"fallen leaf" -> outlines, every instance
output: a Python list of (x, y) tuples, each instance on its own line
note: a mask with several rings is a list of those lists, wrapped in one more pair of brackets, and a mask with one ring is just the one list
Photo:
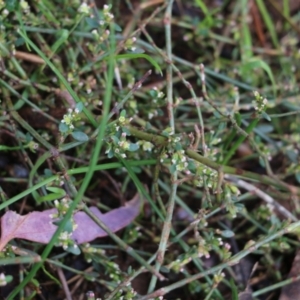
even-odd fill
[[(299, 299), (300, 291), (300, 284), (298, 279), (298, 281), (294, 280), (290, 284), (286, 285), (282, 288), (279, 300), (295, 300)], [(298, 250), (295, 257), (288, 277), (292, 279), (293, 277), (295, 278), (299, 276), (300, 262), (300, 250)]]
[[(112, 232), (115, 232), (125, 227), (133, 221), (138, 215), (140, 211), (140, 200), (137, 194), (131, 201), (127, 202), (125, 206), (115, 209), (105, 214), (102, 214), (97, 207), (91, 207), (90, 209), (103, 223), (107, 225)], [(72, 237), (77, 244), (86, 243), (95, 239), (95, 238), (104, 237), (108, 234), (101, 228), (88, 216), (83, 212), (79, 212), (74, 215), (74, 221), (78, 226), (73, 233)]]
[[(8, 211), (1, 217), (1, 228), (0, 251), (6, 246), (9, 241), (15, 238), (25, 239), (31, 241), (46, 244), (50, 241), (57, 228), (53, 223), (52, 215), (57, 213), (57, 209), (51, 209), (40, 212), (32, 212), (26, 215), (22, 216), (13, 211)], [(140, 199), (138, 193), (133, 199), (127, 202), (125, 206), (112, 210), (104, 214), (103, 215), (97, 207), (91, 207), (90, 209), (113, 233), (129, 225), (138, 215), (140, 211)], [(74, 220), (77, 226), (71, 237), (77, 244), (80, 244), (90, 242), (97, 238), (107, 236), (107, 233), (96, 224), (86, 213), (79, 211), (74, 214)]]

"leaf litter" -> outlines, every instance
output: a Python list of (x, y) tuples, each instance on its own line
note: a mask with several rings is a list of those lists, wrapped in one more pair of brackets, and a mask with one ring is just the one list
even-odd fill
[[(54, 223), (56, 219), (52, 219), (51, 215), (58, 213), (58, 209), (54, 208), (40, 212), (37, 211), (31, 212), (23, 216), (13, 211), (8, 211), (1, 217), (1, 228), (0, 251), (13, 239), (17, 238), (45, 244), (49, 243), (52, 237), (58, 228)], [(131, 200), (126, 202), (125, 206), (120, 207), (103, 214), (97, 207), (90, 207), (91, 212), (109, 228), (112, 232), (116, 232), (130, 224), (139, 214), (141, 202), (139, 195), (138, 194)], [(77, 244), (87, 243), (99, 238), (107, 236), (107, 233), (100, 227), (83, 211), (78, 211), (73, 216), (74, 221), (77, 226), (70, 238)]]

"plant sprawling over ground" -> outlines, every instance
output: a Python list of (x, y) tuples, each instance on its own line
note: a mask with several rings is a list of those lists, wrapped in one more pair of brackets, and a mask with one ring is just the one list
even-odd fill
[(0, 280), (3, 299), (52, 299), (226, 299), (296, 299), (295, 292), (289, 284), (299, 279), (296, 251), (299, 247), (300, 149), (300, 97), (299, 93), (300, 61), (300, 5), (288, 0), (194, 1), (76, 1), (55, 0), (25, 1), (0, 1), (0, 193), (1, 197)]

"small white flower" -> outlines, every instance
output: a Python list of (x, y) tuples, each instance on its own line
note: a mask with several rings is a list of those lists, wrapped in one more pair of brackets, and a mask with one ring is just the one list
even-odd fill
[(108, 13), (107, 16), (109, 19), (113, 19), (114, 17), (114, 15), (110, 13)]
[(90, 12), (90, 7), (86, 4), (88, 3), (83, 2), (78, 9), (78, 12), (84, 14), (89, 14)]
[(68, 232), (65, 231), (61, 233), (59, 237), (59, 240), (62, 242), (68, 239), (69, 237)]
[(98, 36), (98, 32), (97, 29), (93, 29), (91, 33), (96, 36)]
[(7, 284), (5, 275), (3, 274), (5, 273), (1, 273), (0, 276), (0, 286), (5, 286)]

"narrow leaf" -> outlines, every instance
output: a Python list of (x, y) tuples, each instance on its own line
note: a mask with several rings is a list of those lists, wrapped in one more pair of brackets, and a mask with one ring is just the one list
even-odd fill
[(56, 187), (52, 187), (50, 186), (46, 188), (47, 190), (53, 193), (56, 193), (61, 195), (61, 197), (64, 197), (66, 194), (65, 190), (61, 188)]
[(126, 54), (120, 54), (116, 56), (116, 59), (128, 59), (143, 58), (147, 60), (154, 66), (156, 70), (160, 72), (161, 76), (162, 75), (162, 71), (159, 65), (153, 58), (146, 54), (137, 53), (128, 53)]
[(63, 197), (60, 193), (53, 193), (43, 196), (37, 198), (37, 200), (39, 203), (51, 201), (59, 199)]

